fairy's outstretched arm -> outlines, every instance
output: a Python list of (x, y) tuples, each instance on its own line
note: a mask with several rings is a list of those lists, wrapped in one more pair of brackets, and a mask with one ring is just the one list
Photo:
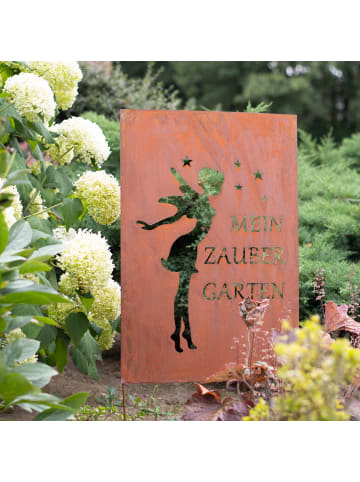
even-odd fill
[(180, 212), (179, 212), (174, 215), (170, 217), (164, 219), (158, 222), (153, 224), (149, 224), (143, 221), (135, 221), (139, 224), (143, 224), (142, 229), (148, 230), (152, 230), (155, 229), (160, 226), (166, 224), (170, 224), (177, 221), (178, 220), (185, 214)]

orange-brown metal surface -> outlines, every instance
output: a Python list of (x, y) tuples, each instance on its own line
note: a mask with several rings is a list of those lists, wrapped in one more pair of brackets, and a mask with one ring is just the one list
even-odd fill
[[(223, 369), (226, 363), (244, 359), (245, 326), (238, 313), (238, 305), (247, 295), (256, 300), (271, 298), (271, 305), (266, 312), (263, 330), (257, 339), (254, 360), (260, 360), (268, 342), (267, 333), (272, 327), (279, 328), (281, 319), (287, 317), (295, 326), (298, 322), (298, 230), (296, 116), (242, 113), (122, 110), (120, 114), (121, 130), (121, 178), (122, 200), (121, 227), (121, 264), (122, 304), (121, 331), (121, 370), (123, 383), (203, 381), (209, 376)], [(204, 168), (210, 168), (224, 174), (220, 193), (205, 200), (213, 210), (210, 225), (202, 226), (205, 236), (192, 252), (196, 254), (196, 264), (190, 280), (188, 310), (192, 345), (181, 335), (179, 341), (182, 351), (176, 351), (174, 333), (174, 305), (181, 275), (180, 270), (172, 271), (165, 264), (173, 245), (179, 238), (195, 231), (198, 219), (184, 215), (176, 220), (177, 207), (158, 200), (168, 196), (184, 196), (172, 167), (190, 187), (190, 191), (204, 197), (204, 191), (199, 185), (199, 172)], [(173, 222), (147, 230), (137, 220), (152, 226), (169, 217)], [(182, 320), (181, 334), (185, 328)]]

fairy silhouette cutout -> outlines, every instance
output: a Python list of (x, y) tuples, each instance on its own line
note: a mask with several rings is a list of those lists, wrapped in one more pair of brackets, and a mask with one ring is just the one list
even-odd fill
[(177, 207), (177, 213), (154, 224), (149, 224), (143, 221), (137, 221), (138, 224), (143, 224), (142, 229), (153, 230), (164, 224), (171, 224), (177, 221), (183, 216), (192, 219), (197, 219), (196, 225), (192, 231), (179, 237), (173, 244), (167, 259), (161, 259), (162, 265), (171, 272), (179, 272), (179, 287), (174, 302), (174, 312), (175, 330), (171, 337), (175, 344), (176, 352), (183, 352), (180, 342), (181, 319), (184, 324), (183, 338), (187, 341), (189, 350), (197, 348), (192, 341), (188, 309), (189, 289), (192, 274), (197, 272), (196, 266), (198, 244), (204, 239), (211, 227), (216, 212), (209, 202), (209, 197), (219, 195), (225, 176), (220, 172), (210, 168), (204, 168), (199, 171), (198, 184), (204, 190), (200, 194), (189, 186), (175, 169), (171, 167), (171, 172), (180, 184), (180, 190), (184, 195), (163, 197), (157, 202), (171, 204)]

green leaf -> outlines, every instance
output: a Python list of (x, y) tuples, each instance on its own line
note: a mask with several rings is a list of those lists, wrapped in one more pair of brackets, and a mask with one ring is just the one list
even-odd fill
[[(70, 349), (70, 354), (73, 361), (78, 370), (82, 373), (86, 375), (88, 375), (90, 369), (89, 367), (90, 363), (82, 352), (74, 347), (75, 346), (71, 346)], [(97, 379), (99, 378), (94, 378)]]
[(20, 115), (14, 106), (8, 102), (5, 98), (0, 98), (0, 116), (3, 117), (11, 117), (15, 119), (21, 120), (21, 116)]
[[(31, 403), (37, 403), (43, 405), (47, 405), (53, 408), (57, 408), (63, 410), (69, 409), (68, 407), (63, 405), (62, 404), (60, 399), (52, 395), (47, 393), (43, 393), (40, 391), (35, 391), (31, 393), (26, 393), (13, 399), (11, 403), (12, 405), (17, 404), (30, 402)], [(19, 375), (14, 373), (10, 375)], [(33, 387), (36, 388), (38, 387)]]
[[(32, 244), (41, 239), (48, 240), (50, 240), (53, 245), (54, 242), (58, 242), (52, 235), (38, 230), (36, 229), (32, 229), (32, 240), (31, 242)], [(31, 219), (30, 217), (29, 220)]]
[(45, 164), (43, 156), (40, 148), (38, 144), (38, 143), (32, 145), (32, 143), (33, 142), (29, 141), (29, 145), (31, 152), (31, 153), (33, 156), (35, 158), (41, 161), (43, 168), (45, 167)]
[(8, 240), (8, 230), (3, 213), (0, 210), (0, 253), (2, 253), (6, 247)]
[(45, 364), (39, 362), (35, 363), (30, 363), (18, 366), (9, 370), (10, 374), (12, 372), (19, 373), (36, 386), (40, 388), (48, 384), (52, 377), (58, 374), (57, 371)]
[(31, 227), (28, 222), (19, 220), (10, 227), (9, 235), (8, 244), (6, 248), (6, 252), (15, 253), (26, 247), (30, 244), (32, 237), (32, 232)]
[(5, 252), (0, 255), (0, 264), (9, 263), (17, 261), (25, 261), (25, 258), (21, 256), (11, 255), (13, 254), (8, 254)]
[(9, 317), (6, 317), (7, 327), (6, 326), (6, 331), (7, 333), (17, 328), (21, 328), (27, 324), (29, 323), (32, 318), (32, 316), (13, 316)]
[(7, 151), (3, 149), (1, 149), (0, 152), (0, 177), (3, 177), (7, 170), (8, 162), (9, 157)]
[(28, 257), (29, 256), (34, 252), (34, 248), (26, 248), (22, 250), (18, 252), (17, 251), (17, 255), (24, 257)]
[(84, 313), (79, 312), (75, 313), (72, 313), (67, 316), (65, 323), (66, 329), (77, 348), (83, 336), (87, 331), (89, 327), (89, 323), (88, 319)]
[(42, 327), (42, 326), (36, 323), (30, 321), (30, 322), (23, 326), (22, 329), (27, 338), (36, 339), (37, 339)]
[(48, 264), (41, 262), (37, 260), (28, 260), (20, 266), (19, 271), (20, 274), (23, 274), (28, 273), (49, 271), (52, 269)]
[(96, 366), (96, 360), (101, 360), (101, 351), (99, 346), (95, 339), (91, 335), (89, 331), (87, 331), (82, 338), (78, 347), (71, 346), (70, 353), (75, 365), (79, 370), (81, 372), (90, 376), (95, 379), (98, 379), (98, 374)]
[(33, 285), (33, 282), (29, 280), (21, 279), (17, 278), (17, 276), (13, 276), (7, 281), (9, 281), (6, 286), (2, 289), (0, 291), (1, 295), (4, 295), (15, 292), (26, 289), (25, 290)]
[[(0, 296), (0, 304), (15, 304), (19, 303), (24, 304), (40, 304), (38, 305), (53, 303), (53, 302), (70, 303), (70, 301), (57, 293), (54, 289), (48, 286), (40, 285), (33, 283), (31, 287), (28, 285), (17, 289), (3, 296)], [(0, 290), (0, 295), (4, 292), (8, 291), (6, 287), (4, 290)], [(14, 285), (16, 282), (11, 283)]]
[(81, 296), (79, 295), (81, 302), (84, 307), (87, 313), (88, 312), (89, 312), (94, 301), (94, 299), (91, 295), (87, 296)]
[(64, 221), (66, 228), (68, 229), (76, 223), (79, 219), (84, 210), (81, 200), (77, 198), (74, 199), (70, 198), (66, 198), (62, 207), (61, 211)]
[(26, 360), (36, 354), (37, 351), (40, 345), (40, 341), (26, 338), (21, 338), (6, 346), (2, 351), (5, 363), (8, 367), (12, 367), (16, 362), (20, 362)]
[(60, 168), (59, 168), (55, 170), (55, 177), (57, 185), (59, 189), (59, 190), (63, 196), (64, 197), (68, 196), (73, 190), (73, 184), (70, 178), (63, 173)]
[(19, 304), (12, 309), (12, 314), (18, 316), (30, 316), (34, 317), (38, 316), (42, 316), (42, 312), (40, 308), (38, 306), (30, 304)]
[(2, 333), (6, 330), (7, 324), (6, 320), (4, 318), (0, 317), (0, 335), (2, 335)]
[(81, 392), (70, 396), (66, 398), (62, 401), (63, 404), (68, 406), (75, 410), (78, 410), (86, 401), (88, 397), (88, 392)]
[(27, 121), (24, 119), (17, 120), (19, 119), (14, 118), (14, 120), (15, 128), (18, 134), (24, 139), (28, 141), (37, 141), (37, 134), (32, 128), (27, 125)]
[(45, 324), (50, 325), (57, 327), (58, 327), (58, 323), (51, 319), (51, 318), (43, 316), (35, 316), (34, 318), (40, 322)]
[(44, 246), (34, 251), (30, 257), (29, 260), (33, 260), (42, 261), (46, 260), (54, 256), (63, 250), (65, 246), (64, 244), (53, 244), (45, 246)]
[(57, 333), (58, 331), (56, 327), (48, 325), (47, 325), (42, 328), (41, 329), (37, 337), (37, 338), (40, 342), (40, 347), (41, 349), (46, 348), (52, 343), (56, 341)]
[(33, 229), (33, 230), (37, 230), (47, 234), (52, 235), (52, 230), (50, 226), (50, 224), (48, 220), (40, 219), (34, 216), (31, 216), (28, 220), (29, 223)]
[(3, 184), (3, 188), (9, 185), (22, 184), (28, 184), (30, 183), (28, 179), (24, 178), (24, 175), (28, 174), (31, 171), (28, 169), (21, 169), (13, 171), (7, 176), (5, 183)]
[(73, 411), (66, 410), (52, 409), (47, 409), (38, 414), (34, 419), (34, 421), (64, 421), (68, 419), (72, 414), (73, 416)]
[(53, 165), (51, 165), (47, 167), (46, 172), (46, 180), (44, 184), (44, 188), (48, 189), (52, 189), (57, 188), (56, 177), (56, 171)]
[(45, 142), (45, 144), (51, 144), (55, 143), (55, 141), (51, 134), (46, 128), (43, 123), (39, 122), (31, 122), (33, 123), (29, 123), (33, 130), (34, 130), (38, 133), (44, 138)]
[(67, 363), (67, 345), (65, 342), (64, 337), (60, 334), (62, 333), (58, 332), (56, 340), (55, 356), (56, 358), (56, 365), (60, 373), (62, 372)]
[(0, 398), (4, 400), (5, 404), (9, 404), (15, 400), (18, 396), (24, 396), (28, 393), (32, 391), (34, 387), (32, 385), (25, 377), (18, 373), (5, 374), (6, 375), (0, 379)]

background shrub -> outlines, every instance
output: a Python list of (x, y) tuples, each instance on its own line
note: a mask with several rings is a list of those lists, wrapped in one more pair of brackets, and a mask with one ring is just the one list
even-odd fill
[(300, 318), (305, 318), (307, 314), (314, 313), (320, 309), (313, 290), (313, 278), (318, 269), (324, 268), (326, 300), (333, 300), (338, 303), (347, 302), (349, 293), (348, 283), (351, 276), (354, 285), (360, 285), (360, 271), (358, 263), (360, 256), (360, 214), (359, 210), (360, 194), (360, 173), (353, 168), (356, 140), (360, 144), (360, 136), (354, 136), (350, 139), (345, 139), (341, 145), (337, 147), (330, 134), (317, 143), (309, 134), (300, 131), (300, 140), (298, 154), (299, 182), (299, 229), (300, 305)]

